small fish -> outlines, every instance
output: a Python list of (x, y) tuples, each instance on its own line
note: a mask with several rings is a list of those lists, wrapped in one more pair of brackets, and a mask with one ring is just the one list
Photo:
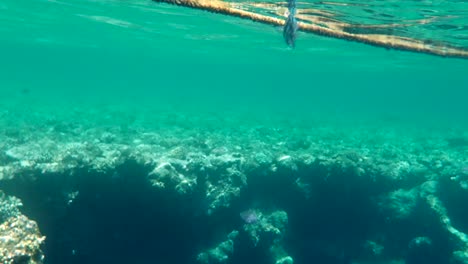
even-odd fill
[(255, 210), (250, 209), (245, 211), (244, 211), (240, 213), (240, 217), (244, 220), (245, 223), (250, 224), (257, 222), (259, 219), (259, 217)]
[(288, 0), (288, 8), (289, 14), (286, 20), (283, 30), (283, 34), (284, 40), (285, 40), (287, 45), (293, 48), (295, 47), (295, 42), (297, 35), (298, 26), (297, 21), (295, 17), (296, 13), (296, 0)]

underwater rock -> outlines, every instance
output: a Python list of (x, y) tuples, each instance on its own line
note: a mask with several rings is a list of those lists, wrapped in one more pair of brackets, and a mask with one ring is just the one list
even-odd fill
[(468, 262), (468, 250), (466, 249), (464, 250), (456, 251), (453, 253), (453, 257), (450, 263), (455, 264), (467, 264)]
[(407, 255), (405, 263), (408, 264), (426, 263), (430, 262), (434, 260), (434, 256), (437, 255), (437, 248), (434, 247), (432, 242), (430, 238), (426, 237), (416, 237), (410, 241), (409, 246), (408, 245), (409, 251)]
[(204, 173), (206, 176), (200, 179), (206, 187), (205, 199), (209, 206), (207, 213), (210, 214), (219, 209), (229, 207), (234, 200), (240, 196), (241, 189), (247, 185), (247, 177), (241, 168), (243, 161), (241, 157), (231, 154), (229, 155), (225, 155), (208, 158), (210, 165), (206, 167)]
[(7, 196), (4, 192), (0, 190), (0, 223), (2, 223), (8, 219), (12, 217), (16, 217), (20, 215), (21, 215), (19, 208), (23, 205), (20, 199), (17, 198), (13, 196)]
[(277, 240), (282, 238), (288, 221), (287, 213), (283, 211), (276, 211), (269, 214), (265, 214), (258, 212), (257, 213), (258, 220), (251, 223), (244, 224), (243, 229), (248, 235), (252, 242), (254, 246), (261, 242), (264, 244), (273, 244), (273, 241)]
[(294, 262), (292, 258), (293, 257), (287, 256), (279, 258), (275, 262), (275, 264), (293, 264)]
[(272, 259), (274, 259), (276, 264), (291, 264), (294, 262), (292, 257), (287, 254), (283, 240), (288, 222), (287, 212), (279, 210), (266, 214), (255, 209), (255, 215), (256, 221), (247, 222), (243, 225), (243, 229), (247, 234), (254, 247), (256, 247), (261, 244), (264, 247), (269, 249)]
[(378, 259), (382, 258), (382, 254), (384, 251), (384, 246), (383, 246), (379, 243), (375, 241), (369, 240), (367, 240), (363, 245), (363, 251), (365, 256), (370, 259)]
[(0, 190), (0, 263), (7, 264), (41, 264), (44, 258), (44, 256), (40, 248), (45, 239), (40, 233), (36, 222), (30, 220), (20, 213), (19, 209), (22, 205), (22, 201), (15, 197), (6, 195)]
[(28, 219), (22, 215), (18, 216), (10, 217), (0, 225), (0, 263), (7, 264), (43, 264), (44, 256), (40, 248), (46, 238), (40, 234), (37, 223)]
[(406, 219), (410, 218), (417, 205), (418, 202), (420, 202), (419, 189), (415, 188), (410, 190), (399, 189), (395, 191), (391, 192), (380, 198), (379, 206), (384, 212), (386, 209), (386, 213), (392, 220), (399, 220)]
[[(183, 174), (184, 169), (186, 165), (184, 162), (177, 160), (170, 160), (164, 161), (164, 160), (159, 162), (153, 170), (148, 174), (148, 178), (152, 185), (158, 188), (167, 188), (175, 191), (181, 195), (186, 195), (191, 194), (196, 186), (196, 181), (194, 177), (188, 177)], [(184, 172), (187, 173), (187, 171)]]
[(154, 187), (171, 190), (175, 190), (178, 194), (183, 196), (190, 195), (201, 185), (205, 190), (203, 203), (207, 205), (206, 213), (211, 214), (220, 208), (229, 207), (231, 202), (240, 195), (240, 191), (247, 184), (246, 179), (246, 175), (241, 171), (241, 167), (243, 160), (239, 155), (233, 154), (211, 155), (207, 156), (199, 153), (189, 153), (186, 160), (164, 158), (157, 162), (155, 167), (148, 175), (148, 179)]
[[(464, 216), (457, 207), (453, 207), (454, 201), (465, 201), (468, 188), (467, 157), (461, 148), (448, 148), (445, 137), (441, 136), (423, 142), (385, 132), (371, 134), (365, 129), (354, 129), (343, 132), (331, 127), (298, 132), (287, 127), (263, 129), (260, 133), (257, 127), (234, 124), (216, 125), (217, 129), (168, 127), (147, 129), (143, 125), (132, 130), (107, 132), (94, 128), (81, 128), (73, 132), (65, 130), (59, 133), (34, 127), (22, 130), (23, 137), (31, 140), (14, 141), (0, 130), (0, 141), (3, 153), (0, 157), (1, 188), (19, 197), (25, 202), (30, 193), (28, 208), (44, 208), (44, 215), (56, 215), (43, 221), (53, 221), (67, 215), (71, 209), (77, 210), (77, 205), (88, 208), (88, 203), (113, 212), (129, 210), (143, 215), (147, 212), (161, 212), (160, 218), (151, 218), (150, 225), (159, 225), (161, 219), (167, 219), (162, 223), (175, 230), (185, 227), (196, 230), (184, 246), (200, 248), (210, 245), (216, 246), (199, 254), (199, 263), (230, 263), (238, 248), (256, 251), (264, 250), (275, 264), (303, 263), (295, 254), (312, 252), (322, 257), (325, 264), (340, 259), (354, 263), (397, 263), (406, 258), (407, 252), (413, 250), (415, 256), (428, 247), (445, 243), (451, 259), (443, 258), (444, 263), (467, 263), (468, 236)], [(0, 196), (0, 219), (25, 223), (17, 209), (20, 204), (17, 199)], [(141, 233), (146, 234), (140, 219), (134, 218), (121, 226), (132, 226)], [(418, 237), (429, 237), (432, 243), (427, 245), (410, 242)], [(219, 233), (223, 234), (236, 229), (224, 242), (217, 241)], [(35, 246), (43, 242), (38, 232), (30, 241)], [(332, 253), (322, 253), (320, 248), (333, 248)], [(50, 226), (67, 225), (54, 221)], [(97, 211), (86, 211), (94, 218)], [(46, 192), (39, 192), (42, 187), (51, 188)], [(239, 213), (246, 208), (254, 208), (243, 212), (239, 220)], [(79, 211), (72, 211), (76, 215), (81, 215)]]
[(287, 223), (287, 214), (283, 211), (276, 211), (266, 214), (256, 209), (250, 209), (245, 211), (241, 212), (240, 217), (245, 221), (242, 232), (248, 237), (248, 240), (252, 245), (240, 245), (241, 242), (245, 243), (246, 241), (235, 239), (239, 236), (239, 231), (235, 230), (230, 233), (227, 240), (222, 242), (213, 248), (198, 254), (197, 261), (204, 264), (221, 264), (228, 263), (238, 247), (245, 247), (249, 248), (253, 246), (253, 248), (267, 248), (271, 258), (274, 262), (271, 264), (294, 264), (293, 258), (286, 253), (285, 247), (283, 239)]
[(461, 230), (457, 228), (453, 225), (451, 220), (448, 214), (448, 210), (440, 199), (436, 196), (431, 194), (425, 197), (427, 203), (430, 207), (437, 215), (439, 218), (440, 224), (447, 232), (447, 233), (451, 235), (451, 240), (457, 241), (456, 245), (457, 247), (453, 249), (452, 255), (457, 257), (455, 258), (459, 260), (463, 259), (463, 255), (459, 252), (468, 251), (468, 235)]
[(234, 241), (238, 235), (238, 231), (233, 231), (227, 236), (227, 240), (222, 242), (214, 248), (202, 253), (198, 254), (197, 258), (197, 262), (201, 264), (224, 264), (228, 263), (234, 251)]

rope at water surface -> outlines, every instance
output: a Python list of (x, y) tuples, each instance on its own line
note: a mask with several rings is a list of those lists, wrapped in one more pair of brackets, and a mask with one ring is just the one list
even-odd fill
[[(394, 49), (422, 53), (446, 57), (452, 57), (468, 59), (468, 49), (442, 44), (438, 44), (416, 39), (391, 35), (377, 34), (355, 34), (336, 29), (318, 25), (301, 22), (297, 22), (298, 30), (323, 36), (347, 40), (390, 49)], [(254, 21), (276, 26), (285, 26), (286, 20), (255, 13), (237, 8), (227, 2), (223, 2), (218, 0), (152, 0), (158, 2), (162, 2), (199, 9), (221, 14), (229, 15)]]

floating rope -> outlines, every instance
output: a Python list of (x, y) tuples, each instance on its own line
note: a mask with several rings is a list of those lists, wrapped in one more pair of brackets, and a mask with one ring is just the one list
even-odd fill
[[(310, 24), (296, 21), (293, 13), (291, 22), (289, 18), (285, 20), (256, 13), (240, 9), (229, 3), (216, 0), (152, 0), (158, 2), (162, 2), (204, 10), (217, 13), (248, 19), (254, 21), (276, 26), (286, 26), (283, 33), (286, 41), (289, 45), (294, 45), (295, 35), (295, 30), (287, 28), (297, 23), (297, 29), (304, 32), (308, 32), (323, 36), (330, 37), (363, 43), (384, 48), (401, 50), (428, 54), (445, 57), (455, 57), (468, 59), (468, 49), (449, 45), (435, 43), (431, 41), (426, 41), (405, 37), (381, 34), (356, 34), (347, 32), (335, 27), (327, 27), (320, 25)], [(289, 13), (290, 17), (292, 13), (290, 9)]]

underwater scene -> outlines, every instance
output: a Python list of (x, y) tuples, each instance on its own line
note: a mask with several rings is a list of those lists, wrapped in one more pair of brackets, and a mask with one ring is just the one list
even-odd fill
[(0, 264), (389, 264), (468, 264), (468, 2), (460, 0), (285, 0), (1, 0), (0, 5)]

